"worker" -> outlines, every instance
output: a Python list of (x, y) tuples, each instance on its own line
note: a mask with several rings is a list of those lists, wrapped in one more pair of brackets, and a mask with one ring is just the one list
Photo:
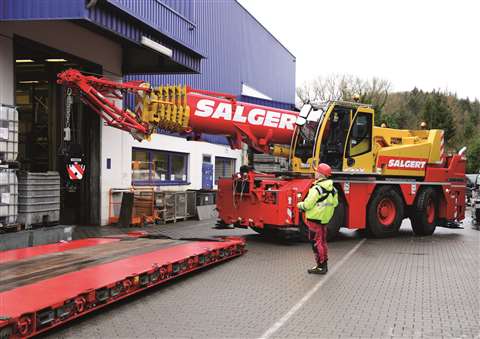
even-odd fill
[(315, 180), (306, 197), (303, 202), (299, 202), (297, 206), (299, 209), (305, 211), (303, 218), (306, 225), (309, 231), (309, 239), (311, 242), (316, 262), (316, 266), (308, 270), (308, 273), (317, 274), (326, 274), (328, 270), (327, 261), (328, 261), (327, 234), (327, 225), (334, 213), (335, 208), (338, 204), (338, 194), (333, 185), (333, 181), (329, 178), (332, 172), (331, 168), (328, 164), (322, 163), (316, 168)]
[(420, 127), (422, 130), (426, 130), (427, 128), (427, 123), (424, 121), (422, 121), (420, 125)]
[(353, 97), (353, 101), (355, 102), (359, 102), (360, 100), (360, 95), (358, 94), (354, 94)]
[(382, 122), (380, 127), (383, 128), (387, 128), (387, 124), (384, 122)]

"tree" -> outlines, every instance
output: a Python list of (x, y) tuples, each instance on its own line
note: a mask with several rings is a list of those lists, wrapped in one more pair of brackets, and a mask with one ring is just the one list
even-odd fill
[(321, 102), (337, 100), (353, 101), (354, 95), (359, 95), (360, 102), (373, 105), (376, 112), (376, 122), (379, 123), (383, 108), (386, 103), (391, 85), (389, 81), (375, 77), (367, 80), (349, 75), (340, 75), (338, 74), (325, 77), (318, 77), (312, 81), (308, 82), (297, 88), (297, 96), (301, 104), (308, 102)]
[(445, 138), (448, 143), (454, 136), (456, 130), (452, 111), (447, 104), (446, 96), (438, 92), (434, 91), (428, 95), (425, 104), (423, 108), (422, 115), (423, 120), (427, 122), (428, 126), (433, 129), (441, 129), (445, 131)]
[(479, 173), (480, 169), (480, 136), (477, 135), (469, 144), (467, 147), (467, 173)]

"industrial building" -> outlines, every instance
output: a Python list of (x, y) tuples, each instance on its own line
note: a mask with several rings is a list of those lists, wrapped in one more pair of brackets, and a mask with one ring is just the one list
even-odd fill
[(221, 136), (203, 136), (203, 141), (190, 141), (174, 135), (155, 134), (150, 142), (137, 142), (128, 134), (103, 125), (98, 116), (79, 101), (74, 101), (69, 119), (73, 139), (84, 154), (86, 169), (82, 183), (76, 191), (66, 189), (64, 164), (61, 152), (63, 144), (65, 121), (65, 97), (62, 88), (56, 84), (56, 74), (68, 67), (118, 80), (142, 79), (153, 84), (186, 84), (194, 88), (231, 93), (240, 100), (289, 109), (293, 106), (295, 91), (295, 57), (243, 7), (236, 1), (176, 0), (68, 0), (47, 0), (39, 1), (17, 0), (0, 0), (0, 104), (16, 106), (19, 114), (18, 147), (18, 168), (33, 172), (58, 171), (62, 178), (60, 222), (71, 224), (106, 224), (108, 220), (110, 189), (140, 185), (153, 186), (161, 190), (175, 190), (215, 188), (215, 177), (229, 175), (242, 164), (242, 152), (231, 150)]

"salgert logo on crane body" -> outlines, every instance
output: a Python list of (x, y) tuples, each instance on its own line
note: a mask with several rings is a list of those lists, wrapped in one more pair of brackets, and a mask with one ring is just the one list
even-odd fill
[(260, 108), (251, 108), (237, 104), (235, 106), (235, 110), (234, 112), (231, 103), (219, 102), (216, 107), (216, 101), (207, 99), (202, 99), (197, 102), (194, 115), (201, 117), (209, 117), (215, 119), (224, 119), (224, 120), (250, 124), (283, 129), (293, 130), (296, 122), (296, 115), (275, 111), (268, 110)]
[(427, 162), (427, 159), (412, 158), (401, 158), (397, 157), (395, 158), (386, 158), (382, 159), (382, 163), (386, 163), (386, 164), (387, 169), (391, 169), (412, 170), (424, 170)]

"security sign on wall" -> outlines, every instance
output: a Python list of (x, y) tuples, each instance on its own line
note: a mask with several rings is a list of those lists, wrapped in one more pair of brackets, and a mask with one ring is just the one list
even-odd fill
[(81, 164), (81, 162), (75, 161), (71, 161), (73, 162), (67, 164), (67, 172), (70, 180), (74, 181), (78, 180), (82, 180), (85, 172), (85, 165)]

